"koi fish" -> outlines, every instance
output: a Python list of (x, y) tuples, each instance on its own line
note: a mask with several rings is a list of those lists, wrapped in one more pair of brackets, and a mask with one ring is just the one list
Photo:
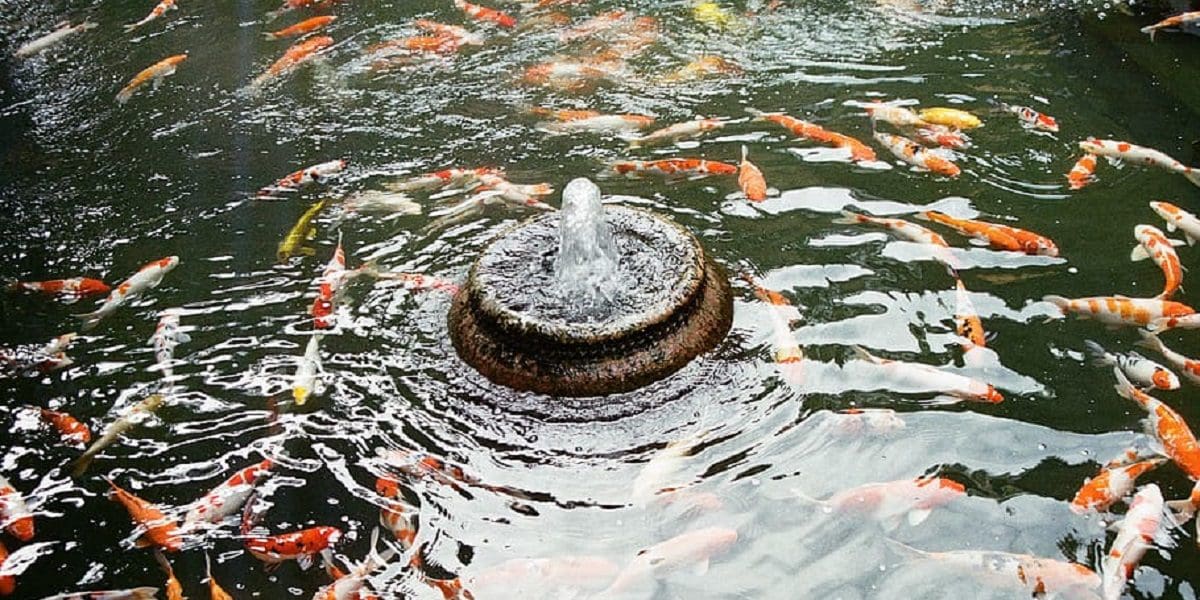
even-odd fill
[(416, 215), (421, 213), (422, 209), (421, 205), (413, 201), (411, 197), (403, 193), (386, 192), (378, 190), (366, 190), (357, 193), (344, 200), (343, 205), (347, 213), (374, 214), (385, 214), (391, 216)]
[(616, 28), (627, 19), (628, 13), (621, 8), (596, 15), (571, 28), (566, 29), (559, 33), (559, 40), (564, 43), (570, 43), (585, 38), (594, 36)]
[(78, 478), (84, 473), (94, 458), (99, 452), (113, 443), (122, 435), (147, 418), (157, 410), (164, 400), (163, 395), (153, 394), (132, 407), (122, 416), (105, 428), (101, 436), (75, 461), (72, 476)]
[(742, 160), (739, 166), (738, 177), (739, 186), (748, 200), (754, 202), (761, 202), (766, 200), (768, 191), (765, 179), (760, 169), (748, 160), (748, 148), (743, 144), (742, 149)]
[(609, 559), (597, 556), (569, 556), (546, 558), (524, 558), (512, 559), (490, 567), (467, 579), (467, 585), (482, 598), (492, 597), (486, 593), (494, 590), (494, 595), (501, 596), (516, 585), (521, 589), (563, 589), (568, 588), (598, 591), (613, 581), (620, 571), (619, 567)]
[(317, 387), (317, 378), (318, 372), (321, 368), (321, 360), (319, 346), (322, 336), (317, 334), (311, 336), (306, 346), (305, 352), (299, 363), (293, 382), (292, 389), (293, 398), (297, 406), (303, 406), (311, 396), (318, 393)]
[(1161, 29), (1172, 28), (1182, 28), (1189, 25), (1193, 25), (1200, 22), (1200, 11), (1191, 11), (1172, 16), (1149, 26), (1141, 28), (1140, 32), (1149, 34), (1151, 41), (1154, 41), (1155, 34)]
[(1109, 551), (1102, 559), (1101, 570), (1103, 581), (1103, 591), (1105, 600), (1118, 600), (1123, 594), (1127, 581), (1148, 549), (1155, 544), (1167, 546), (1173, 545), (1169, 537), (1162, 529), (1164, 522), (1164, 502), (1159, 487), (1154, 484), (1149, 484), (1141, 489), (1135, 496), (1128, 511), (1120, 522), (1117, 535)]
[(902, 136), (880, 132), (876, 131), (872, 136), (895, 156), (906, 163), (932, 172), (950, 177), (956, 177), (961, 174), (960, 168), (950, 160), (941, 156), (917, 143)]
[(617, 114), (609, 115), (591, 111), (561, 110), (557, 111), (538, 109), (534, 113), (553, 117), (557, 122), (540, 124), (539, 128), (545, 131), (556, 134), (564, 134), (584, 132), (601, 133), (629, 133), (648, 127), (654, 123), (655, 119), (649, 116), (633, 114)]
[(137, 90), (146, 84), (151, 82), (153, 88), (157, 89), (163, 79), (175, 73), (178, 65), (188, 58), (187, 53), (170, 56), (161, 60), (141, 71), (130, 80), (119, 92), (116, 96), (116, 101), (122, 105), (128, 102)]
[(1184, 235), (1185, 240), (1189, 246), (1194, 245), (1196, 241), (1200, 239), (1200, 220), (1193, 214), (1183, 210), (1177, 206), (1166, 202), (1149, 202), (1150, 207), (1166, 221), (1167, 232), (1173, 232), (1179, 229)]
[(965, 486), (955, 481), (940, 477), (919, 477), (919, 478), (867, 484), (837, 493), (825, 500), (812, 499), (793, 489), (797, 496), (844, 514), (864, 514), (884, 523), (889, 530), (899, 526), (901, 519), (906, 519), (910, 526), (916, 526), (925, 521), (934, 509), (966, 496)]
[(329, 203), (329, 199), (322, 199), (307, 209), (279, 244), (277, 251), (277, 259), (279, 263), (284, 263), (296, 255), (315, 256), (315, 249), (304, 245), (308, 241), (314, 239), (317, 232), (314, 221), (319, 214)]
[(275, 40), (301, 36), (307, 34), (324, 27), (334, 22), (338, 18), (335, 16), (316, 16), (308, 19), (296, 24), (273, 32), (264, 32), (263, 35), (266, 40)]
[(964, 571), (978, 574), (1000, 583), (1020, 585), (1030, 596), (1073, 597), (1070, 593), (1089, 594), (1101, 585), (1101, 577), (1087, 567), (1073, 563), (1030, 555), (991, 551), (970, 551), (928, 552), (916, 549), (888, 538), (887, 542), (901, 553), (922, 560), (929, 560), (955, 567)]
[(580, 92), (588, 89), (602, 81), (614, 77), (624, 67), (621, 62), (609, 60), (556, 60), (529, 66), (522, 75), (521, 80), (525, 84), (544, 86), (564, 92)]
[(965, 149), (971, 146), (970, 138), (966, 134), (948, 127), (932, 124), (916, 129), (912, 132), (916, 140), (924, 144), (933, 145), (954, 149)]
[(1003, 395), (992, 385), (972, 378), (944, 371), (928, 365), (883, 359), (872, 355), (861, 346), (854, 346), (854, 350), (859, 359), (885, 368), (905, 380), (918, 383), (921, 387), (947, 395), (953, 403), (962, 400), (995, 404), (1004, 401)]
[(22, 346), (12, 349), (0, 348), (0, 377), (11, 374), (18, 375), (38, 373), (49, 373), (73, 364), (73, 360), (64, 353), (77, 334), (69, 333), (57, 337), (42, 347)]
[(634, 504), (645, 505), (660, 495), (676, 491), (683, 486), (677, 485), (669, 485), (670, 480), (676, 479), (677, 473), (687, 458), (693, 454), (710, 431), (703, 429), (671, 441), (651, 457), (640, 471), (630, 486), (631, 500)]
[(1200, 385), (1200, 361), (1191, 359), (1168, 348), (1155, 333), (1144, 331), (1138, 331), (1142, 338), (1139, 344), (1162, 355), (1172, 367), (1179, 370), (1193, 385)]
[(171, 565), (165, 556), (161, 552), (156, 550), (154, 554), (157, 561), (167, 576), (166, 590), (167, 600), (185, 600), (181, 584), (176, 577)]
[(735, 175), (738, 171), (738, 167), (727, 163), (693, 158), (676, 158), (648, 161), (619, 161), (613, 164), (613, 168), (616, 173), (630, 177), (649, 175), (660, 175), (670, 177), (681, 177), (686, 176), (699, 177), (713, 175)]
[(421, 29), (432, 33), (436, 36), (454, 40), (457, 45), (483, 45), (485, 38), (481, 35), (473, 33), (462, 27), (453, 25), (445, 24), (426, 19), (417, 19), (414, 23), (415, 26)]
[(175, 0), (161, 0), (152, 10), (148, 15), (138, 22), (124, 25), (124, 31), (128, 33), (162, 16), (168, 11), (177, 9)]
[(1091, 297), (1069, 299), (1059, 296), (1052, 295), (1043, 297), (1043, 301), (1053, 304), (1065, 314), (1074, 313), (1083, 318), (1091, 318), (1111, 326), (1121, 326), (1125, 325), (1146, 326), (1157, 319), (1178, 317), (1196, 313), (1193, 308), (1181, 303), (1153, 298), (1129, 298), (1121, 296)]
[(774, 361), (782, 368), (788, 365), (793, 366), (784, 372), (785, 378), (790, 380), (798, 375), (799, 365), (804, 359), (803, 351), (792, 334), (790, 321), (801, 319), (799, 311), (782, 294), (761, 286), (749, 274), (743, 274), (742, 278), (748, 283), (758, 299), (770, 305), (771, 309), (770, 315), (772, 326), (772, 345)]
[(1016, 115), (1025, 127), (1055, 133), (1059, 132), (1059, 126), (1054, 118), (1048, 115), (1043, 114), (1032, 108), (1024, 106), (1012, 105), (997, 101), (996, 105), (1002, 110), (1010, 113)]
[(470, 3), (465, 0), (454, 0), (454, 5), (472, 18), (476, 20), (494, 23), (505, 28), (514, 28), (517, 24), (516, 19), (500, 11), (486, 7)]
[(1078, 190), (1083, 188), (1094, 180), (1094, 175), (1097, 164), (1096, 155), (1085, 153), (1072, 167), (1067, 176), (1069, 184), (1070, 190)]
[(721, 527), (711, 527), (687, 532), (640, 551), (600, 597), (606, 597), (628, 589), (653, 578), (660, 577), (670, 572), (689, 565), (695, 565), (697, 574), (706, 573), (710, 558), (727, 550), (735, 544), (738, 538), (737, 530)]
[(918, 215), (918, 217), (947, 226), (963, 234), (986, 242), (994, 248), (1032, 255), (1058, 257), (1058, 249), (1054, 242), (1047, 237), (1022, 229), (976, 220), (958, 219), (936, 211), (926, 211)]
[(211, 561), (209, 556), (206, 552), (205, 556), (206, 560), (206, 574), (209, 584), (210, 600), (234, 600), (232, 596), (225, 591), (219, 584), (212, 573), (211, 566)]
[(335, 299), (347, 274), (344, 251), (342, 246), (340, 233), (338, 244), (330, 261), (326, 266), (320, 279), (318, 295), (310, 309), (310, 313), (314, 320), (314, 328), (319, 329), (329, 328), (332, 324), (329, 318), (333, 314)]
[(108, 293), (112, 288), (104, 282), (96, 279), (81, 277), (76, 278), (31, 282), (13, 282), (9, 284), (9, 289), (14, 291), (33, 292), (51, 295), (58, 295), (70, 297), (73, 299), (93, 295)]
[(167, 274), (178, 265), (180, 259), (176, 256), (168, 256), (145, 265), (111, 292), (98, 310), (88, 313), (74, 315), (83, 321), (81, 329), (85, 331), (92, 329), (104, 318), (113, 313), (127, 302), (147, 291), (156, 288)]
[(921, 109), (918, 114), (920, 119), (926, 122), (964, 130), (983, 126), (982, 120), (968, 112), (958, 109), (943, 107)]
[[(377, 552), (378, 540), (378, 529), (372, 530), (369, 555), (360, 563), (351, 567), (348, 573), (339, 572), (334, 582), (318, 590), (313, 596), (313, 600), (366, 600), (367, 588), (367, 578), (370, 574), (384, 566), (395, 556), (396, 552), (390, 548), (381, 553)], [(327, 566), (337, 571), (331, 557), (326, 556)]]
[(1171, 329), (1200, 329), (1200, 314), (1193, 314), (1184, 316), (1161, 318), (1154, 320), (1145, 328), (1152, 332), (1159, 332)]
[(186, 514), (183, 522), (185, 527), (200, 524), (216, 524), (239, 511), (253, 492), (255, 485), (269, 473), (273, 463), (269, 458), (258, 463), (242, 469), (195, 502)]
[(1175, 411), (1164, 403), (1134, 387), (1119, 369), (1113, 368), (1117, 378), (1116, 389), (1119, 395), (1135, 402), (1147, 412), (1146, 429), (1162, 446), (1162, 453), (1170, 459), (1193, 480), (1200, 480), (1200, 445), (1185, 420)]
[(540, 201), (537, 197), (551, 194), (553, 189), (548, 184), (526, 185), (518, 185), (502, 181), (487, 187), (482, 191), (468, 197), (461, 202), (448, 208), (429, 213), (438, 218), (423, 228), (423, 232), (431, 232), (466, 220), (474, 215), (480, 215), (488, 206), (509, 206), (535, 208), (541, 210), (555, 210), (552, 206)]
[(630, 147), (635, 148), (651, 146), (666, 143), (674, 143), (680, 140), (698, 137), (710, 131), (714, 131), (725, 127), (725, 122), (719, 119), (706, 119), (702, 118), (682, 123), (674, 124), (646, 135), (630, 140)]
[(905, 107), (889, 104), (876, 100), (865, 106), (866, 113), (873, 123), (882, 121), (901, 128), (924, 128), (930, 125), (915, 112)]
[(0, 475), (0, 523), (3, 523), (7, 532), (23, 542), (30, 542), (35, 534), (35, 526), (33, 514), (28, 508), (23, 496), (7, 479)]
[(1072, 500), (1070, 510), (1078, 515), (1091, 511), (1105, 512), (1110, 506), (1123, 499), (1133, 491), (1137, 478), (1161, 465), (1166, 459), (1152, 459), (1120, 467), (1102, 469), (1098, 475), (1087, 480)]
[(111, 479), (104, 477), (112, 489), (112, 498), (124, 506), (132, 519), (138, 526), (145, 529), (137, 543), (138, 547), (155, 546), (169, 552), (179, 551), (182, 547), (183, 541), (177, 524), (152, 503), (138, 497), (118, 486)]
[(58, 28), (27, 43), (18, 48), (14, 55), (18, 58), (26, 58), (37, 54), (56, 45), (75, 33), (79, 33), (97, 27), (96, 23), (85, 21), (77, 25), (72, 26), (69, 22), (64, 21), (58, 24)]
[(879, 434), (891, 433), (906, 428), (906, 423), (893, 409), (873, 408), (852, 408), (829, 413), (830, 417), (839, 433), (845, 435), (855, 435), (864, 433)]
[[(10, 574), (0, 575), (0, 596), (10, 596), (15, 592), (16, 582), (16, 576)], [(9, 557), (9, 552), (2, 542), (0, 542), (0, 571), (6, 568), (5, 564)]]
[(260, 199), (271, 198), (274, 192), (295, 192), (304, 187), (314, 184), (322, 184), (342, 172), (347, 165), (347, 161), (339, 159), (307, 167), (292, 173), (276, 181), (273, 185), (262, 188), (257, 192), (256, 197)]
[(400, 472), (415, 478), (430, 478), (439, 483), (460, 490), (458, 483), (482, 487), (480, 480), (467, 474), (461, 467), (449, 463), (441, 458), (423, 453), (419, 453), (402, 450), (380, 450), (379, 454), (388, 464), (399, 468)]
[(1157, 150), (1124, 142), (1112, 140), (1101, 140), (1089, 137), (1086, 141), (1079, 142), (1079, 146), (1084, 152), (1123, 161), (1161, 168), (1170, 172), (1183, 175), (1190, 182), (1200, 187), (1200, 172)]
[(844, 216), (833, 220), (833, 223), (849, 225), (862, 224), (876, 225), (885, 228), (902, 240), (946, 248), (950, 246), (941, 235), (925, 227), (902, 219), (877, 217), (844, 209), (840, 213)]
[(438, 290), (452, 294), (457, 293), (459, 286), (453, 281), (418, 273), (394, 272), (378, 272), (374, 274), (377, 279), (399, 281), (406, 289), (419, 291), (432, 290)]
[(82, 592), (59, 594), (41, 599), (43, 600), (157, 600), (158, 588), (146, 586), (124, 590), (117, 590)]
[(693, 81), (716, 75), (731, 75), (740, 74), (744, 72), (741, 66), (730, 60), (716, 55), (704, 55), (695, 59), (679, 69), (662, 77), (660, 81), (667, 84), (672, 84)]
[(414, 544), (418, 531), (407, 504), (403, 502), (398, 481), (389, 477), (379, 477), (376, 481), (376, 490), (385, 500), (385, 504), (380, 510), (380, 523), (390, 531), (405, 551), (411, 549)]
[(761, 120), (772, 122), (783, 127), (796, 136), (834, 147), (848, 149), (851, 153), (851, 160), (856, 161), (876, 161), (876, 154), (870, 147), (855, 138), (827, 130), (815, 124), (800, 120), (781, 113), (767, 113), (751, 108), (746, 108), (747, 112), (754, 116), (756, 121)]
[(1139, 243), (1133, 250), (1131, 254), (1131, 260), (1136, 262), (1150, 257), (1162, 271), (1165, 278), (1164, 291), (1156, 297), (1168, 300), (1177, 290), (1182, 291), (1183, 268), (1173, 246), (1178, 245), (1183, 245), (1184, 242), (1168, 239), (1162, 231), (1150, 225), (1137, 225), (1135, 229), (1135, 237)]
[(962, 345), (964, 351), (968, 352), (976, 348), (982, 348), (986, 346), (986, 335), (980, 317), (970, 300), (968, 292), (961, 279), (956, 279), (956, 307), (954, 316), (956, 323), (956, 333), (966, 341)]
[(160, 369), (166, 378), (173, 378), (174, 349), (181, 343), (191, 342), (190, 336), (180, 331), (180, 312), (175, 309), (169, 309), (161, 312), (161, 317), (151, 338), (151, 342), (155, 350), (156, 368)]
[(502, 170), (486, 167), (470, 169), (447, 169), (410, 178), (404, 181), (384, 183), (384, 187), (390, 191), (402, 193), (407, 192), (436, 190), (451, 186), (465, 186), (476, 183), (485, 175), (503, 175)]
[(40, 407), (39, 412), (42, 419), (56, 429), (61, 436), (63, 441), (73, 445), (78, 444), (87, 444), (91, 438), (91, 433), (88, 427), (67, 413), (55, 411)]
[(260, 89), (268, 82), (283, 75), (317, 56), (319, 52), (327, 48), (333, 44), (333, 39), (328, 36), (317, 36), (297, 42), (286, 50), (283, 56), (276, 61), (263, 73), (258, 76), (251, 82), (250, 87), (252, 92)]
[(692, 14), (693, 18), (698, 22), (714, 29), (725, 29), (738, 22), (735, 17), (715, 2), (706, 0), (697, 4), (693, 7)]
[(315, 7), (319, 5), (326, 5), (330, 4), (332, 0), (284, 0), (283, 4), (278, 9), (266, 13), (266, 20), (269, 22), (282, 15), (295, 9)]
[(329, 526), (318, 526), (289, 533), (265, 537), (253, 536), (245, 538), (244, 544), (248, 552), (256, 558), (267, 564), (269, 569), (289, 560), (295, 560), (302, 570), (306, 570), (314, 564), (317, 556), (324, 550), (335, 544), (340, 540), (342, 533), (338, 528)]
[(1091, 340), (1084, 340), (1086, 351), (1092, 357), (1094, 366), (1107, 368), (1112, 367), (1118, 368), (1134, 383), (1142, 388), (1153, 388), (1163, 390), (1172, 390), (1180, 388), (1180, 383), (1176, 375), (1166, 368), (1136, 353), (1115, 354), (1108, 352), (1099, 344)]

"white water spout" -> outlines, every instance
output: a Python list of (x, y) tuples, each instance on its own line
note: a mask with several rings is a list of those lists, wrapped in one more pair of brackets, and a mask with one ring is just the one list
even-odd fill
[(564, 188), (559, 229), (559, 252), (555, 264), (555, 273), (563, 299), (575, 304), (583, 314), (605, 313), (619, 287), (618, 275), (619, 255), (609, 226), (606, 221), (599, 188), (587, 178), (576, 178)]

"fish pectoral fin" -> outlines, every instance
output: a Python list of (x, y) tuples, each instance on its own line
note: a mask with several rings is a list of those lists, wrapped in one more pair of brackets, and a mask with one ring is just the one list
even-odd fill
[(306, 570), (313, 566), (315, 562), (314, 555), (307, 554), (299, 556), (296, 560), (301, 570)]
[(1184, 241), (1185, 240), (1173, 239), (1169, 238), (1168, 240), (1172, 247), (1180, 247), (1186, 245), (1190, 245), (1189, 243)]
[(191, 337), (185, 333), (180, 333), (176, 336), (179, 343), (188, 343), (192, 341)]
[(969, 245), (980, 247), (986, 247), (990, 245), (990, 241), (986, 238), (978, 237), (971, 237), (968, 241)]
[(706, 558), (698, 562), (693, 572), (698, 576), (703, 576), (709, 571), (710, 561)]
[(1134, 262), (1145, 260), (1150, 258), (1149, 254), (1144, 247), (1139, 244), (1133, 248), (1130, 254), (1130, 260)]
[(940, 394), (928, 400), (922, 401), (921, 404), (928, 406), (946, 406), (960, 403), (963, 399), (947, 394)]
[(134, 544), (136, 548), (143, 549), (149, 547), (154, 546), (154, 543), (144, 537), (139, 537)]
[(931, 514), (933, 510), (926, 508), (922, 509), (914, 509), (909, 511), (906, 516), (906, 519), (909, 525), (913, 527), (917, 526), (924, 522)]
[(1187, 245), (1191, 246), (1195, 244), (1197, 240), (1192, 235), (1185, 233), (1184, 236)]

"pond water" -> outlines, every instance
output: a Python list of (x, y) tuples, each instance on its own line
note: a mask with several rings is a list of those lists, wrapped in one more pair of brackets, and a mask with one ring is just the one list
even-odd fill
[[(1114, 536), (1102, 515), (1075, 515), (1067, 505), (1085, 479), (1140, 438), (1142, 410), (1114, 392), (1112, 374), (1085, 361), (1085, 338), (1115, 350), (1131, 350), (1138, 333), (1055, 315), (1042, 296), (1155, 295), (1163, 278), (1153, 263), (1129, 261), (1136, 224), (1163, 225), (1146, 203), (1163, 199), (1195, 212), (1200, 189), (1162, 170), (1100, 164), (1096, 183), (1073, 193), (1064, 178), (1087, 135), (1156, 147), (1192, 165), (1200, 120), (1194, 37), (1162, 32), (1153, 44), (1138, 29), (1163, 15), (1132, 16), (1097, 4), (965, 3), (934, 12), (903, 1), (722, 2), (729, 24), (715, 28), (696, 19), (691, 1), (580, 2), (559, 7), (569, 25), (510, 2), (496, 5), (522, 22), (513, 31), (468, 19), (448, 1), (347, 1), (264, 20), (273, 2), (189, 2), (129, 34), (120, 27), (146, 16), (152, 2), (7, 2), (0, 46), (0, 277), (25, 281), (89, 275), (115, 284), (160, 256), (181, 257), (161, 285), (81, 334), (68, 351), (75, 364), (49, 374), (0, 380), (0, 472), (24, 493), (37, 519), (37, 559), (18, 577), (17, 598), (164, 583), (152, 551), (132, 548), (133, 525), (122, 506), (107, 499), (105, 477), (176, 515), (236, 471), (268, 456), (278, 463), (257, 492), (266, 506), (260, 522), (272, 535), (323, 524), (345, 531), (336, 553), (355, 561), (366, 555), (383, 500), (375, 478), (397, 470), (379, 458), (381, 449), (426, 453), (462, 468), (470, 482), (402, 475), (404, 498), (417, 515), (419, 566), (398, 559), (370, 580), (380, 598), (441, 598), (425, 578), (458, 578), (475, 598), (596, 598), (640, 551), (686, 532), (736, 530), (736, 540), (694, 559), (630, 586), (629, 596), (651, 598), (1024, 598), (1030, 590), (906, 551), (988, 550), (1036, 555), (1095, 567)], [(664, 213), (690, 229), (730, 274), (751, 273), (800, 309), (790, 327), (807, 360), (781, 371), (772, 359), (773, 309), (735, 276), (735, 325), (724, 343), (674, 376), (637, 392), (602, 400), (558, 400), (493, 386), (456, 358), (447, 331), (448, 292), (409, 289), (399, 281), (354, 281), (321, 343), (320, 390), (301, 407), (292, 402), (292, 379), (312, 331), (316, 282), (340, 237), (351, 269), (363, 264), (461, 282), (483, 243), (537, 210), (501, 206), (443, 224), (436, 215), (444, 201), (416, 192), (422, 214), (385, 217), (347, 212), (338, 202), (315, 217), (314, 254), (277, 260), (278, 244), (319, 199), (339, 200), (421, 172), (483, 166), (503, 169), (510, 181), (562, 187), (574, 177), (595, 177), (608, 200)], [(844, 206), (900, 217), (929, 208), (1021, 226), (1055, 239), (1062, 258), (1018, 256), (975, 247), (944, 228), (990, 340), (976, 360), (966, 361), (954, 330), (955, 282), (927, 248), (833, 221)], [(984, 118), (954, 180), (902, 166), (874, 141), (862, 103), (876, 100), (964, 108)], [(609, 80), (587, 90), (558, 90), (521, 82), (527, 67), (585, 50), (559, 41), (561, 30), (618, 7), (657, 20), (661, 36)], [(271, 572), (246, 552), (234, 519), (168, 556), (188, 595), (205, 597), (205, 555), (218, 582), (236, 598), (309, 597), (330, 578), (289, 561)], [(591, 134), (547, 135), (534, 106), (654, 115), (660, 126), (701, 116), (730, 119), (725, 128), (680, 145), (633, 149), (621, 138)], [(878, 519), (814, 502), (856, 486), (924, 476), (952, 478), (968, 492), (924, 518)], [(678, 181), (600, 177), (614, 160), (694, 156), (737, 164), (743, 144), (778, 195), (749, 204), (731, 176)], [(884, 380), (855, 357), (855, 344), (881, 356), (941, 366), (987, 379), (1007, 397), (996, 405), (933, 403), (936, 393)], [(66, 410), (97, 432), (155, 390), (170, 392), (156, 415), (102, 452), (80, 479), (69, 474), (81, 450), (61, 444), (27, 407)], [(1194, 598), (1200, 554), (1190, 525), (1172, 533), (1178, 547), (1148, 552), (1128, 587), (1134, 598)], [(91, 299), (69, 305), (32, 295), (0, 297), (3, 346), (39, 344), (79, 326), (73, 315), (99, 306)], [(418, 17), (465, 25), (487, 39), (444, 57), (382, 67), (362, 53), (376, 42), (415, 34)], [(338, 16), (324, 31), (335, 42), (321, 57), (251, 95), (244, 88), (289, 46), (261, 34), (319, 14)], [(886, 164), (861, 166), (771, 124), (751, 121), (746, 108), (784, 112), (869, 142)], [(341, 177), (273, 201), (254, 199), (257, 190), (298, 169), (338, 158), (349, 162)], [(165, 389), (149, 340), (166, 308), (178, 308), (190, 340), (175, 349), (174, 378)], [(114, 95), (140, 69), (182, 51), (189, 54), (173, 76), (118, 105)], [(64, 20), (100, 24), (31, 59), (13, 59), (14, 50)], [(1058, 134), (1031, 132), (989, 106), (992, 97), (1041, 109), (1062, 124)], [(836, 410), (894, 408), (905, 426), (886, 431), (847, 428)], [(703, 54), (724, 57), (737, 71), (679, 83), (669, 76)], [(1170, 499), (1186, 497), (1193, 484), (1169, 463), (1143, 477)], [(1154, 394), (1200, 424), (1194, 386)], [(1163, 336), (1180, 353), (1200, 356), (1200, 339), (1181, 330)], [(1185, 266), (1198, 256), (1187, 247), (1178, 250)]]

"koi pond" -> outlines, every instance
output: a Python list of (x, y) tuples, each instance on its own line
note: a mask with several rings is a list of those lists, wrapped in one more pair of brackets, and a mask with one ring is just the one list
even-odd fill
[[(0, 53), (0, 279), (0, 527), (0, 593), (23, 599), (112, 590), (111, 598), (170, 598), (167, 565), (187, 597), (300, 598), (1196, 598), (1200, 557), (1192, 494), (1200, 458), (1190, 430), (1200, 426), (1200, 334), (1190, 318), (1200, 249), (1187, 243), (1200, 198), (1190, 165), (1200, 165), (1200, 40), (1171, 26), (1141, 31), (1187, 7), (1152, 3), (689, 0), (455, 0), (55, 1), (8, 0)], [(550, 397), (494, 384), (458, 357), (447, 321), (453, 298), (485, 246), (519, 222), (558, 210), (566, 183), (582, 176), (598, 184), (605, 204), (662, 215), (692, 234), (733, 285), (733, 326), (716, 346), (657, 382), (606, 397)], [(543, 305), (557, 293), (527, 281), (499, 282)]]

